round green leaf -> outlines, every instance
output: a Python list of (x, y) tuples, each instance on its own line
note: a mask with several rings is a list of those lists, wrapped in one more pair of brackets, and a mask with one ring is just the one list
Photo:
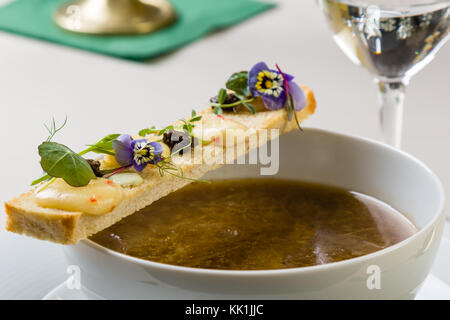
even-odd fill
[(88, 184), (90, 180), (96, 178), (95, 174), (87, 161), (82, 157), (64, 145), (54, 142), (43, 142), (38, 148), (41, 159), (41, 165), (44, 171), (49, 175), (53, 177), (58, 177), (63, 179), (70, 185), (75, 187), (84, 186)]

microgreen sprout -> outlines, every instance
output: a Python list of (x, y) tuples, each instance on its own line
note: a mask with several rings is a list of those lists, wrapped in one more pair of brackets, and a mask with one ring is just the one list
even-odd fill
[(63, 128), (64, 128), (67, 123), (67, 117), (66, 115), (64, 122), (58, 127), (56, 127), (56, 122), (54, 118), (53, 117), (50, 126), (47, 126), (45, 123), (44, 126), (47, 130), (49, 134), (49, 135), (46, 140), (48, 142), (50, 142), (53, 138), (57, 132), (58, 132)]

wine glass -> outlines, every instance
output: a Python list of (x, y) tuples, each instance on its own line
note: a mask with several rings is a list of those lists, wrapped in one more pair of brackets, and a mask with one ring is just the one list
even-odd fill
[(351, 61), (367, 68), (375, 77), (378, 88), (381, 126), (385, 142), (400, 148), (405, 88), (409, 82), (410, 78), (432, 60), (434, 55), (449, 37), (450, 21), (450, 1), (426, 0), (317, 0), (319, 6), (324, 13), (334, 33), (334, 40)]

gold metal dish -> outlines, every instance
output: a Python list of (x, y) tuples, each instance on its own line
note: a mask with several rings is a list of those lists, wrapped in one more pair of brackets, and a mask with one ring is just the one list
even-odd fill
[(150, 33), (167, 26), (173, 23), (176, 19), (176, 14), (171, 4), (165, 0), (78, 0), (66, 4), (60, 7), (54, 14), (54, 20), (58, 26), (68, 31), (87, 34), (114, 35), (129, 35)]

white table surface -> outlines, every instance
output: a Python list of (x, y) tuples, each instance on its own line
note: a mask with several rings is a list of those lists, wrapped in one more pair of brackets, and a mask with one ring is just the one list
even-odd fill
[[(305, 125), (375, 138), (379, 137), (375, 86), (370, 75), (361, 68), (352, 64), (335, 45), (321, 13), (313, 1), (281, 0), (278, 8), (258, 16), (235, 27), (215, 33), (184, 48), (144, 64), (122, 60), (0, 32), (0, 169), (0, 202), (5, 201), (25, 190), (30, 181), (41, 174), (36, 146), (47, 137), (43, 124), (53, 117), (62, 120), (67, 114), (69, 121), (67, 127), (55, 139), (77, 149), (110, 132), (132, 132), (150, 125), (162, 126), (171, 122), (173, 118), (188, 114), (193, 107), (200, 108), (209, 97), (215, 94), (232, 72), (250, 68), (255, 62), (263, 60), (270, 64), (279, 63), (283, 69), (295, 75), (298, 82), (309, 85), (315, 92), (318, 103), (317, 113)], [(450, 45), (446, 45), (437, 55), (434, 61), (413, 78), (408, 89), (405, 111), (403, 148), (425, 162), (439, 175), (450, 199), (450, 94), (448, 82), (450, 67)], [(3, 232), (4, 215), (0, 214), (0, 298), (40, 298), (67, 277), (65, 265), (60, 246)]]

